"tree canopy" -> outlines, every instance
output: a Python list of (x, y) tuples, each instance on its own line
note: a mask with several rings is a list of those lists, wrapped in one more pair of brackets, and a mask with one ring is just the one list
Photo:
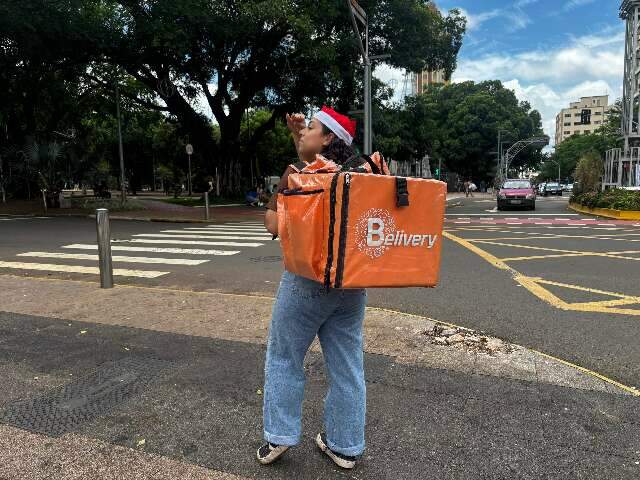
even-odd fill
[[(497, 153), (498, 131), (503, 129), (502, 139), (511, 143), (542, 134), (541, 115), (526, 102), (519, 102), (514, 92), (504, 87), (500, 81), (488, 81), (480, 83), (468, 82), (432, 86), (424, 94), (408, 98), (405, 104), (393, 107), (380, 114), (384, 120), (378, 135), (375, 139), (376, 145), (389, 156), (401, 161), (430, 155), (434, 162), (441, 160), (448, 170), (479, 179), (488, 179), (494, 176), (497, 168)], [(520, 154), (513, 162), (513, 168), (537, 167), (542, 157), (539, 149), (532, 148)]]

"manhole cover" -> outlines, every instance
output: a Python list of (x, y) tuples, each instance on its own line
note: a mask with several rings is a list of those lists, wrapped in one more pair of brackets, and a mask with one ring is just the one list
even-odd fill
[(51, 436), (59, 436), (77, 429), (84, 423), (91, 421), (145, 389), (166, 369), (172, 366), (172, 362), (152, 358), (130, 357), (113, 362), (105, 363), (91, 374), (49, 392), (42, 396), (31, 399), (18, 401), (11, 404), (0, 415), (0, 422), (26, 430)]
[(284, 259), (283, 258), (282, 256), (266, 256), (262, 257), (254, 257), (250, 258), (250, 261), (256, 263), (273, 263), (280, 262)]

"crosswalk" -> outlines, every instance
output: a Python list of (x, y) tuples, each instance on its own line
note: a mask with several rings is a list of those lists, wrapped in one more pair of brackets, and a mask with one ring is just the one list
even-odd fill
[(38, 219), (47, 219), (52, 217), (34, 216), (26, 216), (10, 215), (6, 215), (2, 214), (4, 215), (0, 215), (0, 222), (12, 222), (29, 220)]
[[(171, 267), (192, 267), (206, 264), (218, 257), (227, 257), (240, 254), (246, 249), (255, 249), (273, 242), (272, 236), (267, 232), (262, 224), (255, 222), (241, 222), (162, 230), (158, 233), (138, 233), (125, 238), (112, 239), (111, 245), (114, 276), (154, 279), (171, 273)], [(0, 269), (99, 275), (97, 245), (90, 243), (72, 243), (59, 246), (59, 251), (48, 251), (34, 250), (17, 253), (16, 259), (8, 260), (0, 259)], [(134, 269), (121, 267), (132, 263), (138, 266)]]

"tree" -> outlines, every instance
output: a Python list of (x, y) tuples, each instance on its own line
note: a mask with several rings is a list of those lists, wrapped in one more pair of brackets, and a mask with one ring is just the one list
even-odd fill
[(579, 187), (574, 192), (575, 194), (591, 192), (596, 192), (600, 190), (600, 185), (603, 169), (603, 162), (601, 156), (596, 152), (592, 151), (582, 156), (577, 165), (575, 173), (575, 177)]
[[(69, 1), (47, 2), (44, 14), (21, 6), (25, 2), (9, 1), (13, 9), (33, 15), (20, 31), (45, 31), (45, 36), (55, 30), (55, 46), (69, 62), (85, 62), (88, 55), (93, 63), (84, 78), (106, 89), (113, 83), (113, 73), (103, 65), (117, 66), (160, 101), (156, 103), (140, 99), (147, 107), (168, 112), (178, 120), (183, 135), (188, 133), (197, 150), (204, 152), (209, 170), (218, 165), (224, 177), (223, 186), (238, 190), (242, 171), (248, 170), (246, 162), (240, 164), (240, 137), (243, 117), (247, 109), (263, 109), (271, 112), (271, 117), (252, 132), (247, 149), (255, 149), (261, 138), (286, 112), (328, 102), (345, 111), (360, 102), (360, 82), (359, 55), (344, 2), (335, 0), (158, 0), (151, 2), (141, 0)], [(424, 68), (443, 69), (450, 74), (454, 69), (465, 26), (464, 18), (455, 10), (447, 18), (435, 13), (426, 0), (362, 0), (362, 6), (370, 13), (372, 38), (371, 53), (391, 53), (391, 65), (416, 71)], [(214, 115), (220, 133), (219, 140), (213, 136), (209, 120), (195, 105), (198, 98), (203, 98)], [(83, 44), (81, 54), (71, 47)]]
[[(408, 98), (404, 106), (391, 106), (384, 114), (386, 125), (383, 135), (376, 139), (376, 145), (398, 161), (423, 158), (426, 153), (435, 161), (441, 160), (450, 171), (481, 180), (487, 180), (495, 174), (497, 163), (496, 147), (499, 129), (511, 132), (509, 139), (514, 141), (542, 134), (540, 114), (524, 102), (518, 102), (513, 91), (506, 89), (498, 80), (478, 83), (466, 82), (444, 86), (440, 85), (430, 87), (424, 94)], [(539, 150), (532, 149), (523, 153), (512, 162), (514, 168), (524, 168), (537, 165), (541, 158)]]

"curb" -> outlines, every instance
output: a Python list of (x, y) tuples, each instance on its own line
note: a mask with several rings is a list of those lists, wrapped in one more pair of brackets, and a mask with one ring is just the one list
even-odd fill
[(640, 221), (640, 211), (626, 211), (604, 208), (591, 208), (570, 202), (568, 206), (572, 210), (581, 213), (587, 214), (620, 220)]

